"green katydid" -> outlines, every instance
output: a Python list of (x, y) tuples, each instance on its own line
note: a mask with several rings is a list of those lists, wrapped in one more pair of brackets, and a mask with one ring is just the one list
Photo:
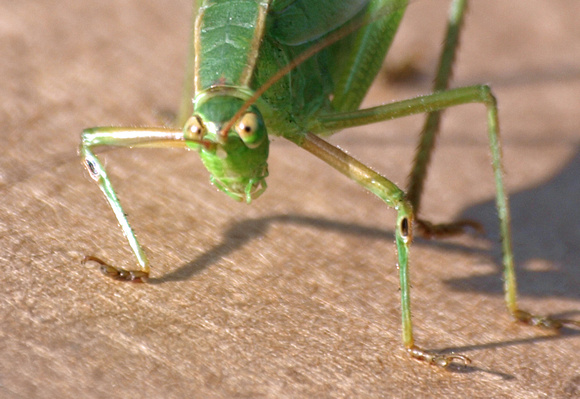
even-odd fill
[[(441, 109), (468, 103), (480, 103), (486, 107), (488, 128), (502, 240), (506, 302), (509, 312), (516, 320), (549, 328), (558, 328), (573, 321), (534, 316), (517, 308), (508, 201), (503, 182), (496, 101), (489, 87), (485, 85), (447, 89), (467, 0), (452, 0), (445, 44), (441, 57), (433, 94), (367, 109), (358, 108), (378, 72), (403, 16), (408, 0), (202, 0), (196, 8), (184, 93), (178, 118), (180, 129), (95, 127), (83, 131), (80, 151), (86, 167), (107, 198), (138, 261), (139, 270), (129, 271), (111, 266), (93, 257), (86, 257), (101, 263), (103, 272), (117, 280), (146, 281), (150, 271), (147, 258), (130, 225), (104, 168), (93, 152), (93, 147), (106, 146), (137, 147), (176, 147), (196, 150), (210, 173), (212, 183), (235, 200), (250, 202), (258, 197), (266, 188), (269, 134), (283, 137), (317, 156), (376, 195), (397, 212), (395, 232), (400, 277), (403, 344), (412, 357), (435, 365), (446, 366), (455, 361), (468, 362), (465, 356), (432, 353), (415, 345), (412, 331), (408, 269), (408, 255), (414, 228), (425, 236), (441, 236), (461, 232), (465, 226), (474, 224), (468, 221), (436, 225), (417, 219), (424, 179), (438, 128)], [(319, 137), (342, 129), (410, 115), (428, 113), (406, 193), (392, 182)]]

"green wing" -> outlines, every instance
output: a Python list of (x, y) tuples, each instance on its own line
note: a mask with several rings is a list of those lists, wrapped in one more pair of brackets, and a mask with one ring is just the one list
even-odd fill
[(271, 6), (269, 13), (270, 18), (268, 30), (269, 35), (280, 43), (288, 45), (299, 45), (314, 40), (339, 27), (351, 19), (367, 5), (371, 0), (275, 0)]

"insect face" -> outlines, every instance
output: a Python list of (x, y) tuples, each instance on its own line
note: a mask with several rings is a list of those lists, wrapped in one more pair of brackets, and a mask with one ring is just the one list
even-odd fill
[(216, 95), (209, 97), (205, 97), (203, 102), (195, 104), (194, 114), (187, 122), (184, 127), (184, 135), (189, 147), (198, 151), (205, 166), (210, 173), (212, 183), (231, 197), (239, 201), (244, 200), (249, 203), (263, 193), (266, 187), (265, 180), (268, 174), (267, 163), (269, 144), (266, 130), (262, 116), (255, 106), (250, 107), (234, 124), (232, 129), (224, 133), (222, 128), (235, 114), (243, 104), (243, 100), (232, 96), (224, 95)]

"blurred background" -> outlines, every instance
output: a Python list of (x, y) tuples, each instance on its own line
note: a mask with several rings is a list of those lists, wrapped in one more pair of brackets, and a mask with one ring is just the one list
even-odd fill
[[(561, 335), (513, 324), (505, 311), (492, 177), (483, 107), (471, 104), (447, 111), (427, 182), (421, 216), (436, 222), (468, 217), (482, 222), (487, 232), (443, 241), (416, 240), (411, 253), (413, 311), (417, 343), (429, 349), (459, 352), (472, 358), (473, 365), (442, 371), (409, 360), (401, 346), (398, 286), (393, 231), (395, 212), (306, 152), (279, 138), (271, 147), (269, 190), (250, 206), (238, 204), (213, 188), (196, 154), (171, 150), (113, 150), (102, 156), (132, 224), (149, 254), (153, 277), (150, 285), (122, 284), (102, 278), (94, 264), (80, 265), (84, 255), (94, 255), (129, 269), (136, 265), (105, 199), (81, 167), (77, 152), (81, 129), (98, 125), (156, 126), (177, 109), (184, 70), (191, 11), (190, 1), (60, 1), (4, 0), (0, 5), (0, 268), (0, 398), (75, 397), (427, 397), (574, 397), (580, 394), (579, 330), (563, 329)], [(575, 0), (472, 0), (467, 18), (452, 86), (490, 83), (499, 102), (507, 187), (512, 199), (514, 245), (523, 309), (565, 317), (580, 318), (579, 148), (580, 104), (580, 3)], [(365, 105), (369, 106), (428, 93), (443, 38), (448, 0), (416, 0), (409, 7), (399, 33)], [(423, 115), (345, 131), (329, 139), (404, 188)]]

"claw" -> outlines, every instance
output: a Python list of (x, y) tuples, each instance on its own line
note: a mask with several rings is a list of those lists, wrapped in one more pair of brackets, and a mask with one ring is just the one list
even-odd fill
[(100, 269), (103, 274), (116, 280), (123, 281), (133, 282), (138, 283), (146, 283), (148, 279), (149, 275), (147, 272), (139, 271), (130, 271), (123, 269), (117, 268), (108, 264), (102, 260), (96, 257), (92, 256), (85, 256), (82, 262), (83, 266), (87, 261), (92, 261), (97, 263), (100, 265)]
[(470, 364), (471, 360), (467, 357), (462, 355), (453, 355), (455, 354), (448, 355), (435, 353), (427, 351), (415, 346), (411, 346), (413, 347), (407, 348), (407, 352), (408, 352), (410, 356), (417, 360), (425, 362), (430, 365), (436, 366), (444, 368), (457, 361), (461, 362), (464, 365)]
[(532, 326), (536, 326), (547, 329), (553, 329), (557, 330), (560, 329), (566, 325), (572, 325), (580, 327), (580, 321), (573, 320), (567, 319), (560, 319), (554, 318), (547, 316), (538, 316), (522, 310), (517, 310), (513, 313), (513, 317), (518, 321)]
[(480, 234), (484, 234), (484, 228), (480, 223), (472, 220), (460, 220), (455, 222), (444, 224), (434, 224), (425, 220), (418, 219), (415, 221), (417, 234), (427, 239), (434, 239), (450, 237), (466, 233), (467, 229), (472, 229)]

